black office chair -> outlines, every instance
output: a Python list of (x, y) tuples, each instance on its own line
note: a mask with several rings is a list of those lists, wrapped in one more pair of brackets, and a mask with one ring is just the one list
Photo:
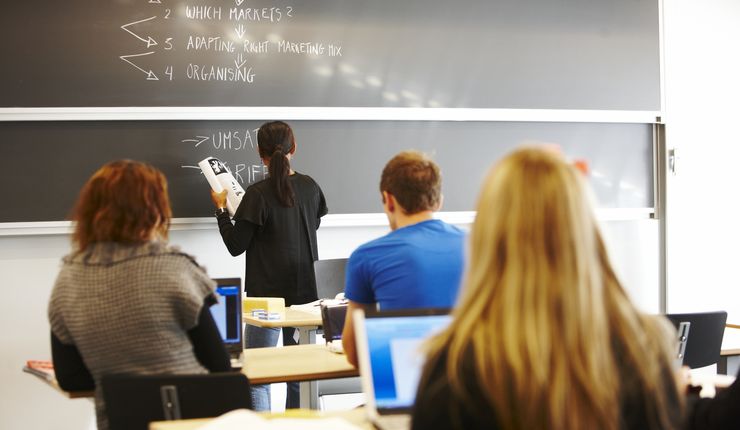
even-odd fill
[(344, 292), (345, 282), (345, 271), (347, 260), (345, 257), (338, 259), (333, 259), (319, 260), (315, 261), (314, 266), (318, 296), (320, 298), (329, 298), (333, 299), (339, 293)]
[(681, 323), (686, 322), (690, 323), (684, 354), (683, 364), (693, 369), (708, 366), (719, 362), (722, 342), (727, 318), (727, 312), (721, 311), (715, 312), (674, 314), (666, 314), (666, 316), (673, 324), (678, 329)]
[(120, 374), (104, 376), (101, 383), (110, 430), (147, 430), (149, 422), (178, 419), (215, 417), (235, 409), (245, 408), (251, 409), (250, 383), (244, 374), (235, 372), (189, 375), (140, 375)]

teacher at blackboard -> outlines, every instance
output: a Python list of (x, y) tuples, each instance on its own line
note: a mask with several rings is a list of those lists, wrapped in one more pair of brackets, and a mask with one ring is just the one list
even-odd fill
[[(269, 177), (248, 187), (233, 217), (233, 224), (226, 209), (226, 192), (211, 194), (216, 210), (219, 228), (224, 243), (234, 257), (246, 252), (245, 290), (248, 296), (261, 297), (284, 297), (286, 305), (301, 304), (317, 300), (317, 291), (313, 262), (318, 259), (316, 231), (319, 227), (321, 217), (328, 212), (323, 192), (317, 183), (309, 176), (291, 170), (290, 161), (296, 150), (296, 144), (292, 128), (285, 122), (275, 121), (262, 124), (257, 133), (259, 154), (264, 164), (268, 166)], [(247, 325), (246, 336), (246, 348), (276, 346), (279, 334), (278, 329), (262, 328)], [(268, 385), (254, 386), (252, 393), (253, 406), (255, 410), (270, 410), (270, 393)], [(299, 383), (289, 383), (285, 408), (299, 408)], [(297, 330), (293, 328), (283, 328), (283, 345), (296, 345)]]

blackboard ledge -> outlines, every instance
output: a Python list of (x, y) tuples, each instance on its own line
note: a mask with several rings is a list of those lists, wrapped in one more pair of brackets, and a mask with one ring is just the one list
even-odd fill
[(662, 122), (662, 112), (656, 111), (600, 110), (539, 109), (442, 108), (384, 107), (239, 107), (222, 106), (187, 107), (49, 107), (27, 108), (0, 108), (0, 121), (113, 121), (119, 120), (132, 121), (169, 120), (272, 120), (277, 118), (285, 120), (328, 120), (351, 121), (357, 120), (402, 121), (458, 121), (553, 122), (620, 123), (656, 124)]
[[(0, 223), (0, 236), (68, 235), (72, 233), (73, 229), (72, 221), (44, 221), (42, 222), (10, 222)], [(388, 226), (387, 218), (384, 213), (369, 213), (365, 214), (328, 214), (322, 220), (321, 229)], [(628, 221), (654, 219), (656, 213), (654, 208), (602, 208), (596, 210), (597, 218), (602, 221)], [(211, 216), (201, 218), (176, 218), (172, 220), (171, 231), (211, 230), (216, 228), (215, 220)], [(456, 225), (464, 226), (472, 224), (475, 218), (475, 211), (460, 211), (456, 212), (438, 212), (435, 217)]]

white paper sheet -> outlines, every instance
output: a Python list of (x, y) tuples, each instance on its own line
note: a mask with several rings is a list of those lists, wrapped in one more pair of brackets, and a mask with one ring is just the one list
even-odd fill
[(227, 197), (227, 209), (232, 217), (240, 203), (245, 191), (231, 173), (221, 161), (214, 157), (208, 157), (198, 163), (206, 179), (213, 190), (218, 193), (223, 191), (224, 189), (228, 190)]
[(293, 430), (297, 429), (306, 430), (360, 430), (360, 428), (341, 418), (335, 417), (295, 418), (279, 418), (267, 419), (252, 411), (244, 409), (239, 409), (227, 413), (217, 418), (198, 428), (201, 430), (236, 430), (253, 429), (276, 430)]

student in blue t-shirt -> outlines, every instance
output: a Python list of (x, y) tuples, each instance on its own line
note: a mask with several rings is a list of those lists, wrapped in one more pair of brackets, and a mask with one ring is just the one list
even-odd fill
[[(387, 163), (382, 173), (380, 187), (383, 205), (392, 231), (384, 236), (364, 244), (353, 252), (347, 264), (345, 296), (349, 301), (348, 316), (357, 308), (388, 310), (397, 309), (452, 307), (456, 300), (463, 270), (464, 232), (456, 227), (439, 220), (433, 219), (433, 213), (439, 209), (442, 203), (440, 170), (436, 163), (421, 153), (408, 150), (397, 155)], [(348, 317), (345, 321), (342, 339), (345, 353), (349, 362), (357, 367), (357, 359), (352, 318)]]

